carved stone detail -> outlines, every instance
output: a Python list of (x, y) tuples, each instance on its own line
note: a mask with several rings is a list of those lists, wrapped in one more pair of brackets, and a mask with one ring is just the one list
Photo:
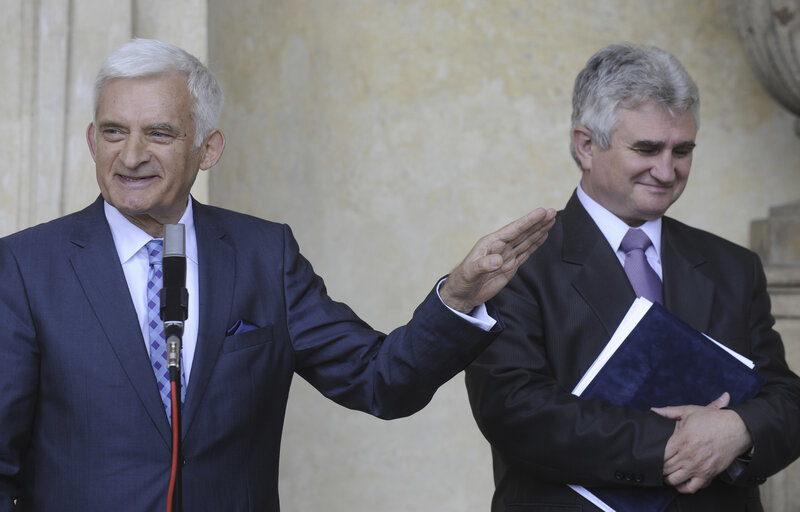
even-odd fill
[[(737, 28), (746, 50), (752, 67), (764, 87), (777, 102), (795, 115), (800, 116), (800, 0), (739, 0), (737, 4)], [(800, 136), (800, 119), (795, 124), (796, 133)]]

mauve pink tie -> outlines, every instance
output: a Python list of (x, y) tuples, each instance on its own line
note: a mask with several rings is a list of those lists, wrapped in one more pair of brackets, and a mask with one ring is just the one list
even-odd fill
[(654, 302), (662, 303), (662, 283), (657, 274), (649, 264), (645, 255), (645, 250), (653, 243), (643, 230), (630, 228), (620, 243), (620, 249), (626, 254), (624, 269), (636, 294)]

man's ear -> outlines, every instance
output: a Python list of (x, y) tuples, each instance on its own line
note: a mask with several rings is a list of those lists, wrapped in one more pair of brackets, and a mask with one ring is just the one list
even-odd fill
[(86, 136), (87, 142), (91, 156), (92, 156), (93, 160), (95, 159), (96, 149), (96, 136), (94, 122), (91, 122), (87, 128)]
[(206, 137), (201, 147), (202, 155), (200, 163), (200, 170), (207, 170), (217, 164), (223, 153), (225, 144), (225, 139), (223, 133), (219, 130), (215, 130)]
[(581, 167), (585, 170), (591, 170), (593, 154), (593, 144), (590, 130), (584, 126), (578, 126), (573, 129), (572, 135), (573, 145), (576, 155), (581, 163)]

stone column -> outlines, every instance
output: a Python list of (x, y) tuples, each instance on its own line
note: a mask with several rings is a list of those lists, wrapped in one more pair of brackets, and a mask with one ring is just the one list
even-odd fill
[[(786, 358), (790, 367), (797, 372), (800, 368), (800, 202), (770, 208), (768, 219), (756, 220), (751, 225), (751, 246), (762, 258), (767, 276), (768, 290), (772, 300), (772, 311), (776, 321), (776, 330), (781, 333), (786, 350)], [(769, 479), (762, 487), (763, 502), (766, 510), (777, 512), (800, 510), (800, 489), (796, 486), (800, 478), (800, 461), (797, 461), (787, 468)]]

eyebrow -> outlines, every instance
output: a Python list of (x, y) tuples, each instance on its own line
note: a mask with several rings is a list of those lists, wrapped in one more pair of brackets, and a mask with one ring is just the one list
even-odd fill
[[(662, 141), (640, 140), (631, 144), (632, 148), (640, 150), (663, 150), (666, 145), (666, 143)], [(675, 149), (690, 150), (696, 147), (696, 143), (693, 141), (685, 141), (679, 143), (674, 146), (673, 150)]]
[(122, 124), (111, 121), (109, 121), (102, 120), (97, 122), (97, 127), (98, 131), (101, 131), (105, 129), (112, 128), (122, 128)]
[[(146, 131), (155, 131), (164, 132), (177, 137), (184, 137), (187, 135), (167, 122), (159, 122), (151, 124), (146, 127)], [(106, 120), (104, 121), (99, 121), (97, 126), (99, 131), (111, 128), (117, 129), (121, 129), (125, 128), (123, 124), (113, 121)]]
[(155, 123), (148, 126), (147, 129), (149, 131), (156, 131), (163, 132), (179, 137), (187, 135), (168, 123)]

